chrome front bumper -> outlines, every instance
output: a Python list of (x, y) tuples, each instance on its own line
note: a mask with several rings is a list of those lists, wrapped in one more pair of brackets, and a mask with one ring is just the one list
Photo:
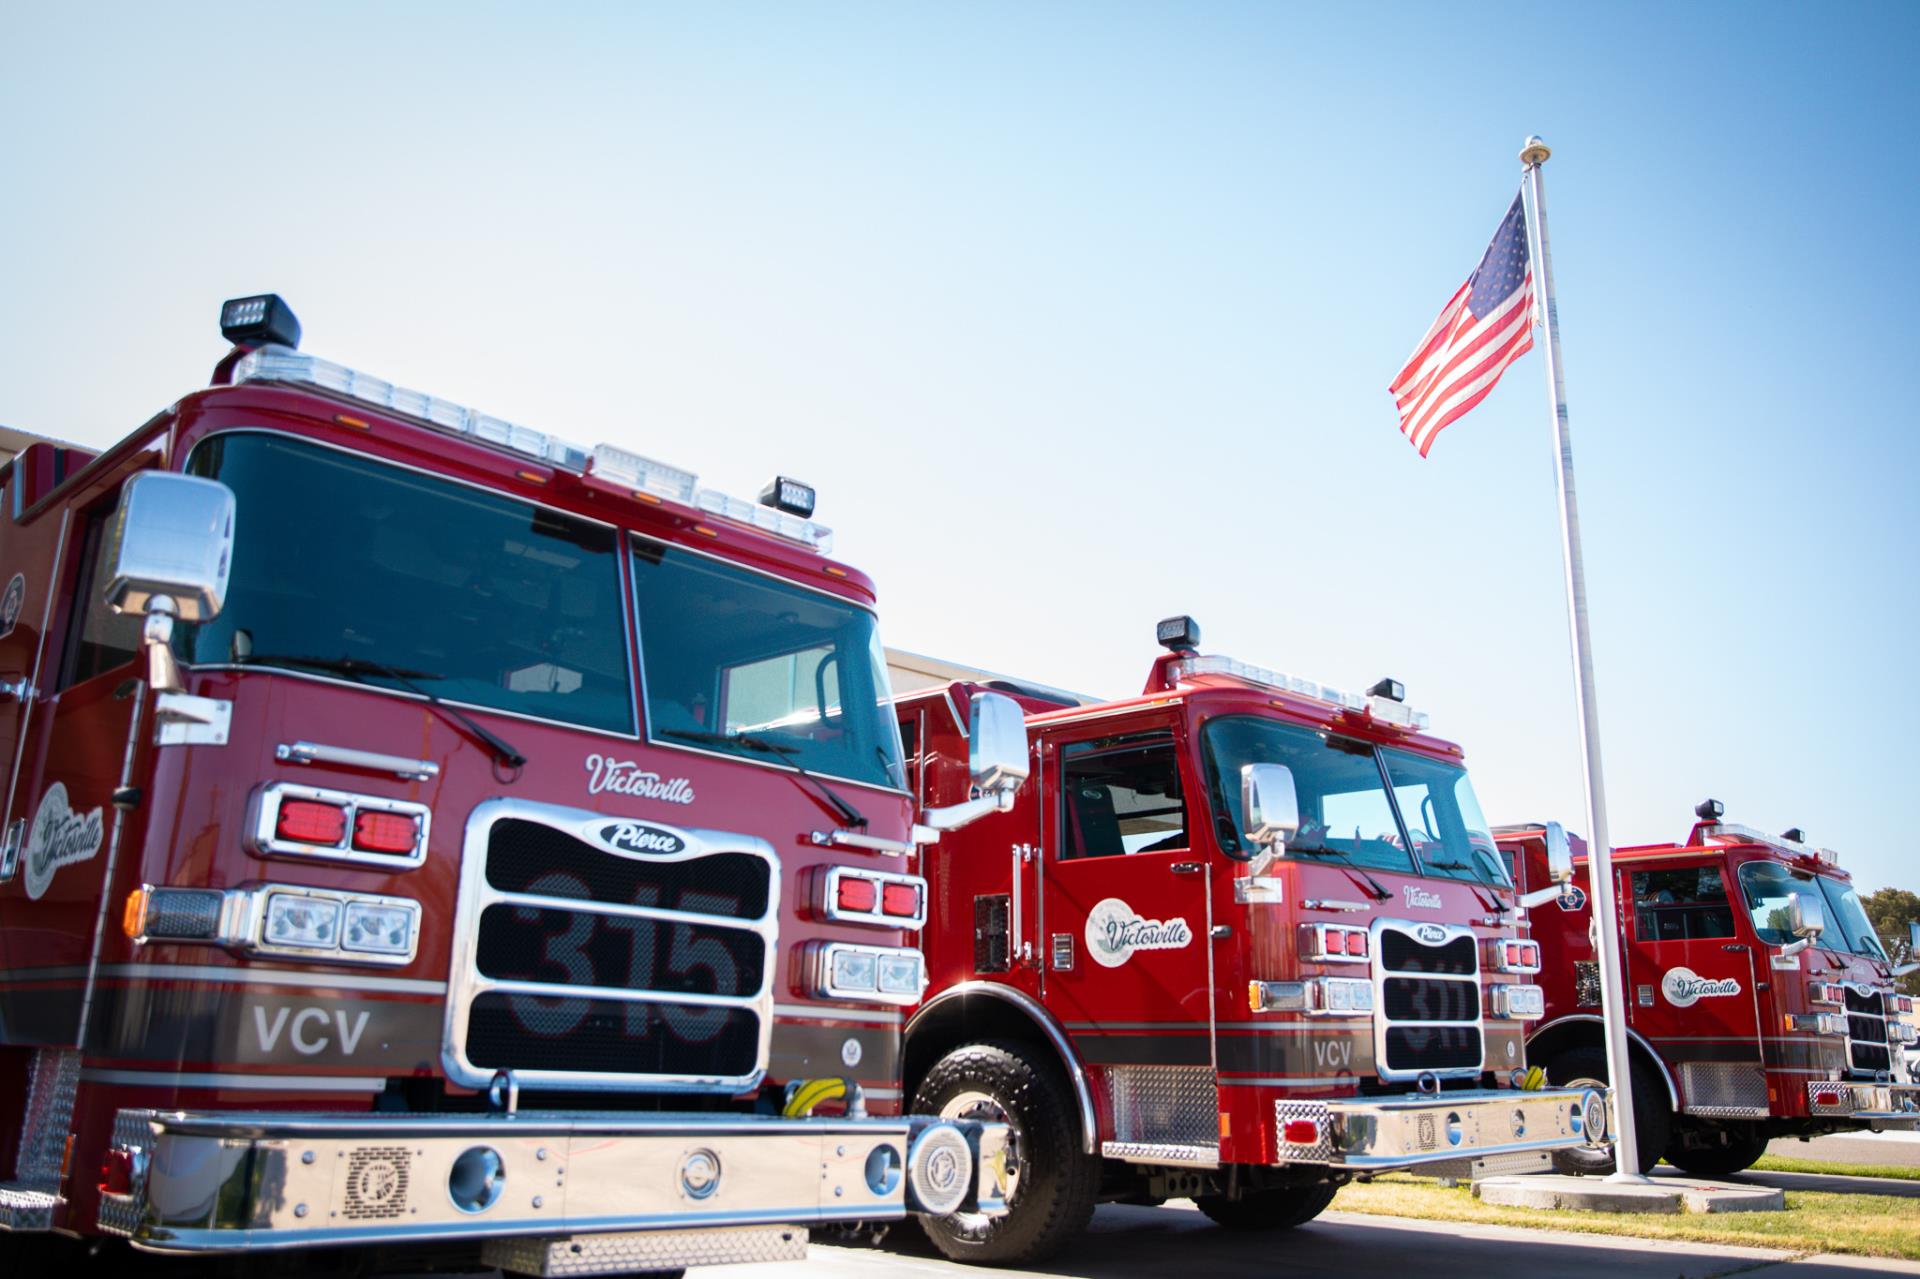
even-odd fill
[(128, 1193), (102, 1195), (99, 1226), (156, 1253), (209, 1253), (331, 1245), (537, 1236), (552, 1240), (671, 1231), (692, 1239), (737, 1226), (797, 1226), (846, 1221), (888, 1221), (959, 1196), (959, 1211), (1004, 1213), (1006, 1125), (919, 1117), (791, 1119), (748, 1115), (531, 1112), (503, 1115), (208, 1113), (121, 1111), (110, 1157), (131, 1171)]
[[(1359, 1171), (1381, 1171), (1435, 1162), (1603, 1144), (1606, 1139), (1607, 1107), (1604, 1093), (1587, 1089), (1552, 1089), (1537, 1091), (1481, 1090), (1388, 1098), (1360, 1098), (1328, 1102), (1282, 1100), (1275, 1102), (1279, 1160), (1283, 1164), (1320, 1164)], [(1301, 1138), (1307, 1135), (1306, 1121), (1313, 1121), (1317, 1141), (1288, 1141), (1290, 1123)]]
[(1920, 1128), (1920, 1084), (1903, 1084), (1838, 1081), (1814, 1081), (1807, 1084), (1810, 1114), (1818, 1118), (1844, 1118), (1867, 1123), (1877, 1127), (1909, 1129)]

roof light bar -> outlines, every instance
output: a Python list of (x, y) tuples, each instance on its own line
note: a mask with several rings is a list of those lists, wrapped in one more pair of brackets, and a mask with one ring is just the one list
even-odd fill
[(831, 529), (782, 510), (762, 506), (710, 489), (698, 489), (695, 474), (609, 445), (597, 445), (590, 454), (583, 446), (461, 406), (280, 345), (266, 345), (247, 353), (234, 368), (232, 382), (273, 382), (312, 386), (422, 420), (451, 433), (496, 446), (576, 473), (591, 473), (643, 492), (685, 503), (722, 518), (810, 546), (824, 555), (832, 549)]
[(712, 489), (703, 489), (696, 492), (694, 504), (700, 509), (725, 520), (749, 526), (809, 545), (823, 554), (831, 550), (833, 533), (830, 528), (771, 507), (759, 505)]
[(1175, 677), (1183, 680), (1206, 675), (1225, 676), (1270, 687), (1295, 695), (1327, 703), (1348, 711), (1369, 713), (1376, 719), (1410, 731), (1425, 731), (1430, 721), (1427, 713), (1414, 711), (1400, 703), (1380, 697), (1369, 698), (1269, 669), (1250, 665), (1231, 658), (1216, 656), (1197, 656), (1184, 659), (1174, 664)]
[(596, 446), (592, 452), (590, 472), (595, 475), (640, 491), (692, 505), (697, 485), (697, 476), (692, 473), (604, 443)]
[(266, 381), (310, 385), (423, 420), (442, 429), (568, 469), (582, 471), (589, 458), (584, 447), (421, 392), (410, 390), (346, 367), (280, 346), (264, 346), (244, 356), (233, 372), (233, 382)]
[(1825, 863), (1837, 865), (1838, 857), (1833, 850), (1813, 846), (1766, 833), (1755, 828), (1736, 823), (1716, 822), (1703, 831), (1703, 839), (1720, 844), (1757, 844), (1794, 857), (1811, 857)]

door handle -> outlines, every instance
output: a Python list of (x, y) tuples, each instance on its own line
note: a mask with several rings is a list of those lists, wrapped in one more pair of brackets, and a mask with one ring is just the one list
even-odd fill
[(1203, 873), (1205, 863), (1190, 861), (1173, 863), (1170, 868), (1172, 873), (1180, 875), (1191, 875)]

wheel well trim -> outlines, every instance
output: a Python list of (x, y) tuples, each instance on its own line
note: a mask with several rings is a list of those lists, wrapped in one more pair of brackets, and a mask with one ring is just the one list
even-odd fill
[[(1626, 1033), (1631, 1043), (1637, 1045), (1655, 1067), (1666, 1088), (1671, 1108), (1675, 1114), (1681, 1110), (1676, 1082), (1670, 1069), (1662, 1057), (1645, 1038), (1632, 1028), (1628, 1028)], [(1604, 1022), (1600, 1016), (1589, 1014), (1571, 1014), (1553, 1020), (1536, 1028), (1529, 1037), (1529, 1044), (1554, 1028), (1574, 1024), (1591, 1024), (1601, 1027), (1604, 1047)]]
[(1065, 1032), (1041, 1004), (1023, 992), (994, 982), (970, 981), (951, 987), (917, 1009), (907, 1021), (902, 1038), (910, 1039), (923, 1017), (952, 1001), (976, 995), (999, 999), (1011, 1005), (1026, 1016), (1053, 1048), (1068, 1076), (1080, 1114), (1083, 1153), (1091, 1154), (1096, 1152), (1097, 1120), (1089, 1083)]

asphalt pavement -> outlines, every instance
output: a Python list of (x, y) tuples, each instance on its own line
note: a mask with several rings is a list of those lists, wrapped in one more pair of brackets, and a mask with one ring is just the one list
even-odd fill
[(1920, 1167), (1920, 1132), (1881, 1132), (1815, 1137), (1804, 1142), (1793, 1138), (1776, 1139), (1769, 1146), (1769, 1153), (1784, 1157), (1859, 1164)]
[(1281, 1235), (1235, 1234), (1217, 1229), (1188, 1203), (1178, 1201), (1159, 1208), (1103, 1205), (1084, 1239), (1051, 1262), (1026, 1270), (961, 1266), (945, 1261), (919, 1241), (874, 1249), (813, 1245), (806, 1264), (704, 1268), (689, 1272), (689, 1279), (882, 1279), (886, 1276), (948, 1277), (1083, 1276), (1089, 1279), (1144, 1279), (1171, 1274), (1269, 1279), (1280, 1269), (1289, 1279), (1399, 1277), (1416, 1270), (1421, 1279), (1484, 1279), (1491, 1274), (1554, 1276), (1558, 1279), (1711, 1279), (1735, 1275), (1765, 1279), (1855, 1279), (1868, 1274), (1920, 1275), (1920, 1265), (1877, 1258), (1801, 1255), (1778, 1250), (1685, 1243), (1328, 1212), (1309, 1225)]

